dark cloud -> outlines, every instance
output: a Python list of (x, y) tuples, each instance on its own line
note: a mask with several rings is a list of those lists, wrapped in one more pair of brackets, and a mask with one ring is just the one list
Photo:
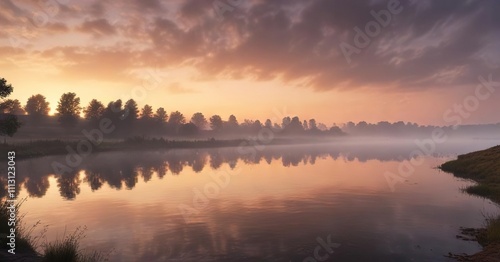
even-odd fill
[[(118, 3), (112, 8), (96, 1), (77, 7), (75, 2), (70, 1), (60, 9), (81, 10), (71, 19), (81, 21), (76, 30), (98, 36), (114, 36), (120, 40), (137, 61), (128, 61), (127, 65), (146, 65), (150, 63), (172, 66), (190, 65), (200, 71), (199, 79), (216, 78), (249, 78), (265, 80), (278, 78), (286, 82), (308, 86), (318, 90), (371, 86), (392, 88), (449, 87), (476, 83), (478, 74), (490, 74), (493, 64), (497, 64), (500, 59), (500, 52), (495, 47), (500, 43), (500, 2), (492, 0), (463, 0), (419, 1), (401, 0), (402, 12), (391, 16), (390, 23), (375, 36), (370, 38), (370, 44), (351, 55), (349, 64), (340, 47), (343, 42), (354, 46), (355, 26), (364, 30), (366, 24), (375, 20), (371, 13), (387, 9), (388, 3), (396, 0), (316, 0), (310, 1), (288, 0), (265, 1), (261, 0), (243, 1), (221, 1), (228, 4), (240, 3), (225, 10), (215, 10), (214, 1), (181, 0), (165, 2), (154, 0), (135, 0), (131, 2)], [(0, 12), (0, 21), (10, 21), (7, 15), (22, 11), (8, 0), (0, 4), (8, 11)], [(67, 30), (56, 17), (48, 25), (54, 29)], [(93, 49), (108, 48), (96, 38)]]
[(218, 22), (207, 2), (187, 0), (181, 7), (179, 12), (184, 17), (196, 17), (199, 23), (186, 28), (177, 20), (157, 19), (150, 34), (158, 56), (177, 58), (168, 61), (174, 63), (190, 61), (205, 74), (234, 77), (253, 77), (257, 79), (267, 79), (280, 78), (286, 81), (304, 82), (318, 90), (326, 90), (334, 88), (364, 86), (406, 87), (410, 88), (422, 86), (450, 86), (475, 83), (478, 74), (489, 72), (489, 68), (478, 54), (494, 41), (498, 41), (500, 20), (496, 14), (500, 9), (499, 1), (458, 1), (454, 0), (434, 1), (401, 1), (402, 12), (391, 16), (390, 25), (382, 28), (381, 33), (370, 39), (370, 46), (359, 49), (360, 53), (351, 55), (352, 63), (347, 63), (339, 44), (344, 42), (354, 46), (355, 26), (364, 30), (366, 24), (376, 19), (370, 13), (388, 9), (388, 1), (355, 0), (351, 1), (330, 0), (302, 1), (252, 1), (250, 6), (238, 6), (224, 14), (224, 19)]
[(111, 35), (115, 34), (116, 30), (114, 26), (109, 23), (108, 20), (102, 18), (100, 19), (84, 21), (78, 28), (79, 32), (89, 33), (93, 34), (97, 36)]
[[(363, 28), (366, 24), (374, 19), (370, 14), (371, 10), (377, 11), (386, 9), (386, 1), (371, 4), (367, 1), (314, 1), (309, 5), (304, 7), (296, 23), (292, 18), (285, 2), (281, 5), (261, 2), (249, 10), (244, 19), (244, 31), (236, 36), (243, 41), (235, 47), (222, 50), (211, 58), (206, 60), (206, 68), (212, 73), (226, 73), (232, 71), (252, 71), (263, 77), (283, 77), (287, 80), (308, 79), (316, 89), (330, 89), (349, 83), (349, 86), (372, 85), (404, 85), (461, 84), (476, 80), (478, 71), (486, 71), (483, 61), (479, 60), (474, 56), (498, 33), (499, 24), (495, 14), (500, 10), (498, 2), (472, 1), (434, 1), (419, 5), (413, 5), (402, 0), (403, 10), (400, 15), (393, 15), (391, 25), (381, 30), (381, 34), (371, 39), (372, 43), (359, 54), (352, 55), (352, 63), (348, 64), (339, 48), (340, 43), (347, 42), (354, 46), (355, 27)], [(395, 59), (402, 62), (394, 63)]]
[(183, 17), (190, 18), (197, 18), (206, 16), (208, 12), (210, 12), (213, 7), (213, 2), (211, 1), (188, 0), (187, 0), (181, 5), (180, 12)]
[(134, 0), (137, 5), (138, 6), (142, 9), (153, 10), (161, 11), (163, 8), (163, 7), (160, 0)]

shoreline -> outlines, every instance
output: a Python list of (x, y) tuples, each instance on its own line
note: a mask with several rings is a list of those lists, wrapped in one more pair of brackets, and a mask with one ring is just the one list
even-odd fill
[[(473, 180), (476, 184), (463, 189), (466, 193), (488, 199), (500, 206), (500, 145), (495, 147), (458, 156), (456, 160), (449, 161), (443, 164), (439, 167), (442, 171), (453, 174), (456, 177)], [(461, 255), (449, 254), (448, 257), (453, 258), (459, 261), (484, 262), (492, 261), (490, 262), (500, 261), (500, 216), (495, 218), (487, 217), (485, 227), (479, 229), (461, 228), (461, 234), (479, 243), (483, 248), (483, 250), (473, 255)]]
[[(238, 139), (218, 140), (214, 139), (196, 140), (173, 140), (163, 139), (135, 137), (118, 141), (105, 141), (98, 144), (99, 145), (92, 146), (90, 154), (121, 151), (136, 151), (159, 150), (186, 149), (204, 149), (217, 148), (267, 146), (292, 145), (296, 145), (315, 144), (336, 141), (333, 139), (312, 138), (296, 139), (279, 138), (266, 143), (244, 139)], [(16, 151), (16, 159), (22, 160), (50, 156), (63, 156), (68, 154), (77, 153), (76, 149), (80, 141), (46, 140), (36, 140), (38, 141), (15, 143), (17, 144), (0, 144), (0, 155), (6, 155), (10, 151)], [(0, 158), (0, 163), (6, 161), (6, 159)], [(73, 151), (68, 150), (69, 146)]]

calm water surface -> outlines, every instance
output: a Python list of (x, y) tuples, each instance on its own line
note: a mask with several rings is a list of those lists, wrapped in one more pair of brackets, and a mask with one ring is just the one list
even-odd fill
[[(233, 148), (222, 149), (103, 153), (89, 157), (72, 174), (54, 175), (51, 166), (54, 161), (65, 163), (64, 157), (47, 157), (17, 162), (21, 197), (29, 197), (21, 211), (26, 212), (25, 221), (29, 226), (39, 221), (49, 226), (47, 236), (49, 240), (57, 239), (81, 225), (88, 228), (82, 244), (85, 248), (107, 251), (111, 261), (315, 261), (315, 250), (328, 261), (450, 261), (443, 256), (449, 253), (474, 253), (481, 249), (477, 243), (455, 239), (460, 227), (480, 227), (484, 221), (483, 213), (495, 214), (499, 209), (489, 201), (464, 194), (459, 189), (471, 184), (434, 168), (459, 154), (495, 146), (499, 141), (485, 141), (440, 145), (433, 156), (410, 159), (410, 152), (418, 148), (412, 143), (392, 144), (387, 142), (334, 145), (278, 146), (243, 151)], [(406, 176), (391, 187), (386, 177), (387, 172), (398, 174), (402, 169)], [(330, 241), (333, 253), (328, 253), (321, 246)]]

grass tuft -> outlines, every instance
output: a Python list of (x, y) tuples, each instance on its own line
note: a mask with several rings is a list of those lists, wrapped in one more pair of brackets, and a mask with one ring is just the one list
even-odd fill
[[(80, 242), (85, 236), (86, 227), (79, 227), (71, 234), (65, 237), (61, 240), (57, 240), (53, 242), (47, 243), (46, 238), (47, 226), (45, 226), (39, 235), (34, 235), (34, 231), (41, 223), (39, 222), (28, 228), (22, 222), (24, 216), (19, 214), (19, 209), (26, 199), (18, 201), (15, 205), (16, 209), (16, 221), (15, 225), (16, 237), (16, 252), (29, 254), (33, 254), (33, 259), (38, 259), (35, 261), (52, 262), (96, 262), (107, 261), (107, 257), (100, 252), (87, 252), (81, 248)], [(10, 204), (4, 199), (0, 199), (0, 237), (0, 243), (3, 248), (8, 247), (5, 242), (9, 233), (11, 228), (8, 224), (10, 215), (9, 208)], [(42, 250), (42, 255), (35, 251), (40, 249)], [(39, 245), (43, 238), (46, 242)]]
[(500, 241), (500, 217), (495, 217), (497, 218), (488, 218), (486, 221), (486, 239), (487, 243), (499, 243)]
[(86, 227), (78, 227), (75, 231), (62, 239), (50, 243), (46, 243), (43, 247), (43, 262), (96, 262), (107, 261), (104, 255), (100, 252), (94, 252), (88, 253), (81, 248), (80, 242), (85, 236)]

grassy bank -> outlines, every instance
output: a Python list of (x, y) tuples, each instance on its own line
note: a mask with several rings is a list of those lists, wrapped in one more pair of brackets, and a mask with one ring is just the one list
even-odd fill
[[(44, 237), (44, 232), (38, 236), (34, 236), (34, 230), (39, 224), (26, 228), (22, 221), (22, 216), (19, 215), (19, 209), (24, 201), (17, 202), (15, 206), (15, 225), (9, 226), (8, 224), (12, 206), (4, 199), (0, 199), (0, 261), (22, 261), (45, 262), (95, 262), (106, 261), (105, 256), (99, 252), (88, 252), (82, 249), (79, 241), (84, 238), (85, 229), (77, 228), (73, 233), (68, 235), (62, 239), (51, 242), (44, 241), (44, 243), (40, 244)], [(12, 230), (15, 230), (15, 255), (8, 252), (10, 248), (7, 244), (10, 240), (7, 236), (11, 233)], [(41, 252), (36, 251), (41, 249)]]
[[(91, 153), (114, 151), (137, 150), (158, 149), (195, 148), (209, 148), (222, 147), (239, 146), (244, 140), (207, 140), (185, 141), (180, 141), (160, 139), (131, 138), (123, 141), (110, 141), (102, 142), (96, 145), (92, 144)], [(80, 141), (45, 140), (39, 140), (39, 141), (15, 143), (11, 144), (0, 144), (0, 155), (5, 155), (6, 157), (8, 151), (16, 151), (16, 159), (22, 159), (46, 156), (55, 155), (64, 155), (69, 154), (68, 147), (75, 151)], [(89, 141), (83, 140), (87, 145)], [(1, 158), (0, 161), (5, 161), (6, 159)], [(82, 147), (87, 151), (87, 147)]]
[[(315, 143), (324, 143), (324, 139), (303, 138), (295, 139), (284, 139), (286, 138), (274, 139), (270, 142), (252, 141), (242, 139), (224, 140), (209, 139), (201, 140), (171, 140), (160, 138), (152, 138), (134, 137), (123, 140), (116, 141), (106, 141), (96, 144), (92, 144), (91, 153), (115, 151), (142, 150), (155, 150), (159, 149), (163, 150), (176, 149), (216, 148), (245, 146), (268, 145), (302, 144)], [(79, 143), (91, 144), (89, 140), (75, 140), (71, 141), (55, 140), (38, 140), (30, 142), (22, 142), (7, 144), (0, 144), (0, 155), (7, 156), (7, 152), (12, 151), (16, 151), (16, 159), (22, 159), (55, 155), (65, 155), (69, 153), (68, 147), (76, 151)], [(7, 161), (7, 158), (0, 158), (0, 162)], [(87, 146), (83, 146), (84, 150), (87, 150)]]
[(500, 203), (500, 145), (486, 150), (480, 151), (458, 156), (458, 159), (445, 163), (440, 167), (443, 171), (451, 173), (458, 177), (470, 179), (478, 183), (476, 185), (466, 188), (466, 191), (471, 194), (480, 196), (491, 199), (497, 203)]
[[(464, 190), (468, 193), (490, 199), (499, 204), (500, 204), (500, 145), (492, 148), (459, 156), (456, 160), (445, 163), (440, 167), (443, 171), (451, 173), (458, 177), (473, 180), (478, 184), (469, 187)], [(471, 233), (485, 249), (482, 253), (471, 256), (472, 260), (466, 261), (485, 261), (485, 253), (491, 253), (486, 257), (494, 257), (498, 259), (500, 243), (500, 217), (487, 217), (484, 229), (474, 230)]]

